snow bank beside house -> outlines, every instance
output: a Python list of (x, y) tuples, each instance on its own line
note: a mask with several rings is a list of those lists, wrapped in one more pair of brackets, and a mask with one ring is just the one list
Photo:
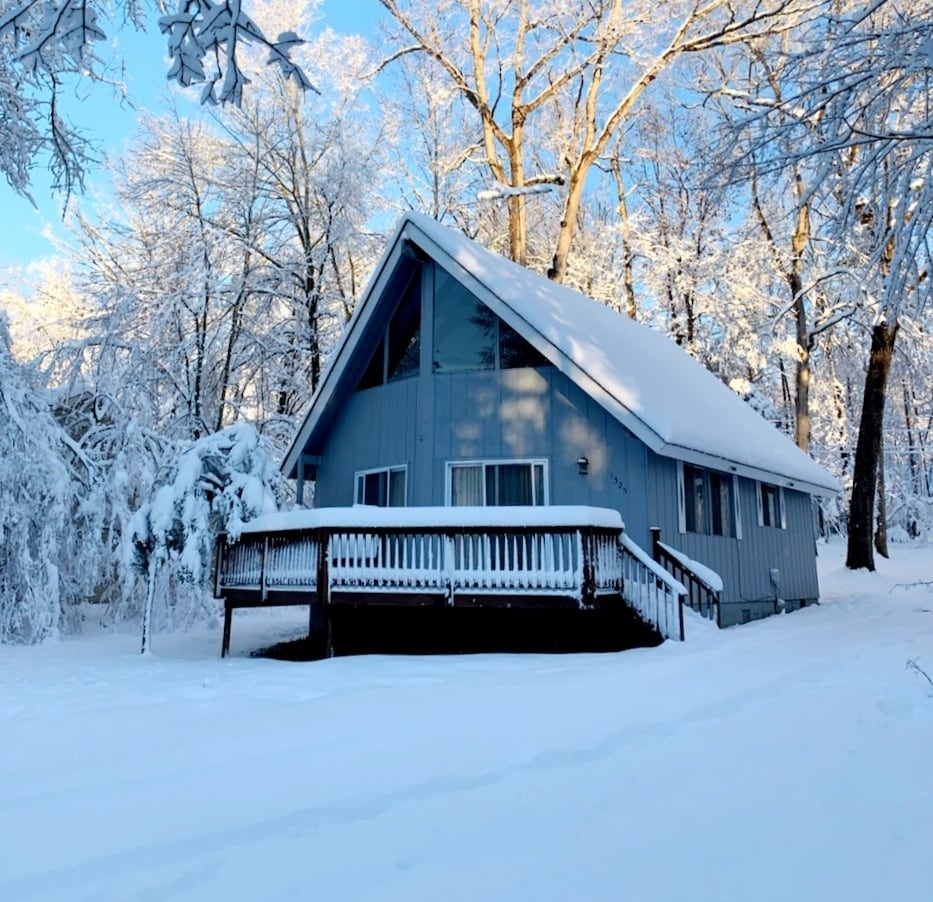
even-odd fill
[(933, 767), (933, 689), (909, 661), (933, 673), (933, 587), (933, 549), (896, 548), (875, 574), (849, 574), (838, 547), (821, 552), (824, 605), (721, 632), (690, 620), (687, 643), (609, 655), (346, 658), (298, 665), (246, 657), (247, 649), (304, 629), (305, 611), (245, 614), (238, 624), (233, 658), (218, 659), (218, 631), (154, 637), (154, 655), (140, 658), (135, 634), (57, 641), (34, 648), (0, 647), (0, 899), (7, 900), (399, 900), (742, 900), (919, 900), (929, 898), (929, 857), (933, 842)]

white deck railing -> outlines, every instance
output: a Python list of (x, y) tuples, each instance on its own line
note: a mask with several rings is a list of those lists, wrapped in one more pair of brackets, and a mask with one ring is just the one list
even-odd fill
[(552, 522), (536, 511), (534, 525), (504, 525), (501, 511), (491, 526), (481, 526), (477, 512), (468, 513), (463, 526), (440, 525), (423, 512), (424, 523), (408, 526), (389, 524), (359, 525), (341, 511), (329, 528), (321, 517), (290, 530), (281, 518), (269, 523), (274, 529), (245, 531), (237, 543), (219, 545), (216, 593), (243, 605), (266, 603), (271, 593), (277, 603), (288, 603), (292, 593), (313, 594), (319, 603), (328, 603), (334, 593), (367, 594), (431, 594), (445, 597), (447, 604), (456, 604), (458, 597), (481, 600), (483, 595), (572, 599), (583, 608), (595, 605), (599, 597), (619, 593), (640, 616), (667, 638), (683, 638), (680, 606), (686, 590), (621, 530), (621, 522), (569, 526), (567, 520), (585, 509), (551, 509)]
[(639, 546), (624, 534), (619, 539), (623, 551), (622, 560), (625, 600), (665, 638), (684, 640), (683, 604), (687, 596), (686, 588), (658, 564)]

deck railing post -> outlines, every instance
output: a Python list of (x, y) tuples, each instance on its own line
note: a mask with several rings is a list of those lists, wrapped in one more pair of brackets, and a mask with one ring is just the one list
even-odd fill
[(222, 579), (222, 572), (225, 562), (226, 534), (222, 533), (217, 536), (214, 547), (213, 597), (216, 598), (221, 598), (220, 588)]
[(595, 604), (596, 592), (596, 584), (595, 537), (592, 530), (580, 530), (583, 561), (582, 573), (583, 581), (581, 588), (583, 606), (591, 607)]
[(685, 637), (684, 608), (684, 595), (679, 593), (677, 596), (679, 620), (679, 631), (680, 641), (684, 641)]
[(269, 548), (269, 537), (265, 536), (263, 541), (260, 568), (260, 593), (261, 601), (265, 602), (267, 598), (266, 573), (268, 552)]
[(443, 560), (442, 564), (443, 570), (443, 578), (447, 605), (451, 607), (454, 603), (454, 589), (455, 579), (456, 557), (455, 536), (451, 533), (445, 531), (444, 535)]
[(660, 563), (660, 549), (661, 529), (658, 527), (651, 527), (649, 531), (651, 542), (651, 555), (653, 560)]

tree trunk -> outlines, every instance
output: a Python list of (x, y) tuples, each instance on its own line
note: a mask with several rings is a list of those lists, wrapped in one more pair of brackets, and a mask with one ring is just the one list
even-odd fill
[(150, 554), (148, 566), (147, 595), (144, 609), (142, 629), (141, 648), (141, 654), (146, 655), (150, 654), (151, 638), (151, 621), (158, 562), (155, 548)]
[(810, 338), (801, 275), (795, 271), (789, 278), (790, 287), (794, 301), (794, 307), (797, 357), (795, 372), (795, 441), (798, 447), (809, 454), (811, 430), (810, 402), (811, 360)]
[(879, 462), (882, 448), (882, 433), (887, 383), (891, 365), (896, 336), (899, 326), (896, 320), (892, 325), (882, 321), (873, 328), (870, 358), (867, 371), (855, 458), (849, 514), (849, 532), (846, 565), (849, 569), (875, 569), (872, 543)]
[(877, 516), (874, 537), (874, 546), (877, 553), (886, 559), (890, 556), (888, 550), (886, 520), (887, 520), (886, 503), (885, 474), (883, 444), (883, 440), (878, 462), (877, 501)]

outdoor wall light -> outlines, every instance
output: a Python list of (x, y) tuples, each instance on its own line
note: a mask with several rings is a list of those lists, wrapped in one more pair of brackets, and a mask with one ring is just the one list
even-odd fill
[(589, 469), (589, 459), (585, 456), (580, 456), (576, 461), (578, 468), (578, 473), (581, 475), (588, 475)]

